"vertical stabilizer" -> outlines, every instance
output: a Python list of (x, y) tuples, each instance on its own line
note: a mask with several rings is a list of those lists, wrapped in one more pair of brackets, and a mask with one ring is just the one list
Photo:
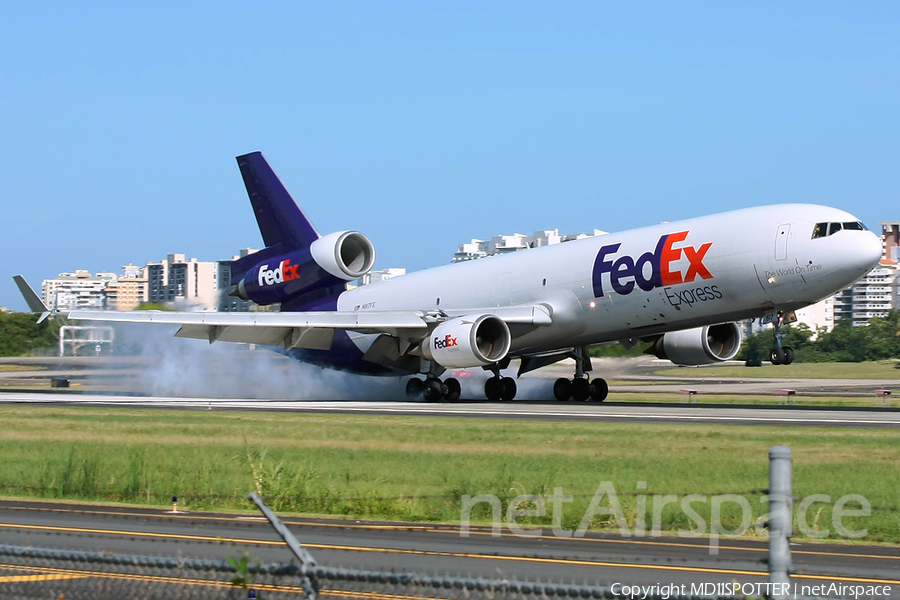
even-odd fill
[(266, 248), (280, 244), (282, 253), (308, 247), (314, 241), (320, 237), (317, 231), (259, 151), (236, 157)]

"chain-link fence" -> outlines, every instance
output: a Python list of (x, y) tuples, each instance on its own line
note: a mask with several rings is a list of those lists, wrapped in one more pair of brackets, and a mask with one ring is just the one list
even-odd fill
[[(0, 598), (53, 598), (59, 600), (92, 600), (108, 598), (157, 599), (207, 599), (335, 597), (402, 600), (408, 598), (473, 599), (606, 598), (626, 598), (609, 587), (572, 582), (549, 582), (472, 578), (312, 566), (304, 569), (295, 565), (266, 564), (54, 550), (0, 545)], [(724, 600), (736, 597), (724, 595), (693, 597)], [(646, 600), (660, 600), (663, 596), (650, 594)]]

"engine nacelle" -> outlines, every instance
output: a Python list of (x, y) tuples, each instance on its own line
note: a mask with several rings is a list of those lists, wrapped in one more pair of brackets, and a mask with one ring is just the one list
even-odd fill
[(316, 240), (307, 248), (288, 253), (260, 258), (258, 263), (247, 271), (237, 284), (234, 295), (261, 305), (287, 302), (307, 293), (359, 278), (373, 268), (375, 260), (375, 250), (370, 240), (360, 232), (344, 231), (330, 234)]
[(329, 234), (314, 241), (310, 246), (310, 253), (313, 260), (324, 270), (335, 277), (347, 281), (358, 279), (373, 268), (375, 260), (375, 252), (373, 244), (364, 234), (353, 231), (344, 231)]
[(497, 316), (481, 314), (455, 318), (439, 324), (428, 338), (422, 342), (422, 351), (424, 356), (446, 368), (464, 368), (491, 365), (505, 358), (511, 346), (511, 335), (505, 322)]
[(715, 325), (667, 333), (660, 337), (649, 350), (659, 358), (667, 359), (678, 365), (704, 365), (733, 359), (737, 354), (741, 345), (741, 337), (740, 330), (735, 322)]

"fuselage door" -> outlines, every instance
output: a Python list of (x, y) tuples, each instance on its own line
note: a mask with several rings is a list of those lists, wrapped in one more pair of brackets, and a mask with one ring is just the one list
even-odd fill
[(779, 225), (777, 230), (775, 244), (775, 256), (776, 260), (785, 260), (787, 257), (787, 252), (788, 240), (790, 233), (790, 223)]

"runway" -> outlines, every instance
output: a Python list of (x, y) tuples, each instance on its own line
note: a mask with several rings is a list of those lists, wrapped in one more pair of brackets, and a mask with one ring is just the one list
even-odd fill
[[(578, 538), (513, 536), (507, 532), (496, 538), (485, 528), (473, 528), (470, 537), (462, 537), (456, 526), (285, 517), (284, 522), (321, 565), (423, 573), (447, 573), (465, 575), (598, 584), (624, 583), (641, 584), (719, 582), (765, 582), (767, 542), (721, 538), (717, 554), (711, 554), (708, 540), (676, 537), (636, 538), (591, 534)], [(292, 556), (267, 522), (255, 514), (242, 515), (204, 512), (168, 513), (164, 510), (2, 500), (0, 504), (0, 535), (7, 544), (150, 555), (223, 558), (240, 556), (244, 550), (264, 562), (288, 562)], [(792, 544), (796, 582), (848, 582), (894, 585), (894, 597), (900, 597), (900, 549), (856, 545)]]
[(683, 405), (670, 404), (660, 405), (617, 403), (567, 403), (530, 401), (505, 403), (467, 402), (450, 404), (442, 403), (372, 401), (303, 401), (281, 400), (169, 398), (90, 394), (55, 394), (28, 392), (2, 392), (0, 396), (0, 404), (206, 410), (239, 410), (333, 414), (390, 415), (466, 418), (493, 418), (550, 421), (590, 421), (614, 423), (680, 423), (763, 426), (881, 428), (900, 428), (900, 412), (896, 409), (874, 409), (785, 406)]

